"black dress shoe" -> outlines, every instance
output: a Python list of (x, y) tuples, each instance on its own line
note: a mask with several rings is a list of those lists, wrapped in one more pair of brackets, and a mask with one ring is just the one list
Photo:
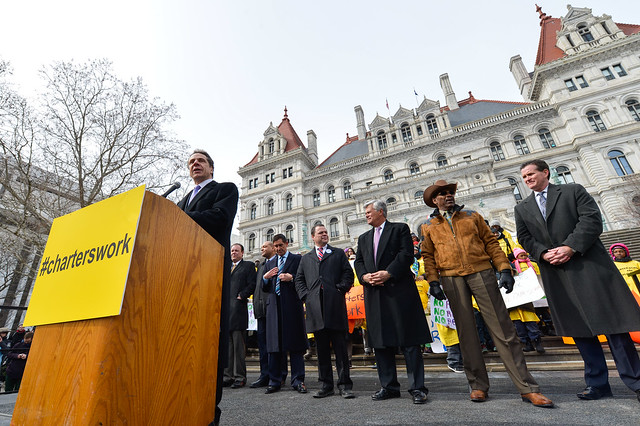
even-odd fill
[(235, 381), (232, 379), (224, 379), (222, 385), (224, 387), (229, 387), (233, 385)]
[(393, 391), (382, 388), (377, 392), (372, 395), (372, 400), (379, 401), (394, 398), (399, 398), (401, 395), (399, 391)]
[(294, 388), (298, 393), (302, 393), (303, 394), (308, 392), (306, 387), (304, 383), (299, 383), (298, 385), (294, 386)]
[(334, 395), (335, 393), (333, 388), (328, 388), (326, 389), (322, 389), (316, 392), (313, 396), (315, 398), (323, 398)]
[(260, 379), (256, 381), (252, 383), (251, 382), (250, 388), (258, 388), (268, 386), (269, 379), (260, 380)]
[(613, 397), (612, 393), (610, 389), (605, 390), (601, 390), (595, 387), (588, 386), (582, 391), (577, 394), (578, 398), (585, 400), (596, 400), (605, 397)]
[(271, 394), (280, 391), (280, 386), (273, 386), (269, 385), (266, 390), (265, 393), (266, 394)]
[(413, 403), (416, 404), (422, 404), (426, 403), (427, 399), (427, 394), (428, 390), (425, 392), (421, 390), (413, 390), (411, 392), (413, 399)]
[(345, 399), (351, 399), (355, 398), (355, 395), (351, 389), (341, 389), (340, 391), (340, 395)]
[(231, 386), (232, 389), (236, 389), (244, 387), (246, 383), (246, 381), (242, 380), (236, 380)]

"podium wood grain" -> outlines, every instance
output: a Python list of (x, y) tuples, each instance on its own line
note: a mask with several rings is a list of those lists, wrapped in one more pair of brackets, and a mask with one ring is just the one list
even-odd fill
[(144, 199), (122, 310), (119, 316), (41, 326), (37, 327), (11, 423), (21, 425), (208, 425), (214, 417), (223, 258), (224, 249), (174, 204), (148, 191)]

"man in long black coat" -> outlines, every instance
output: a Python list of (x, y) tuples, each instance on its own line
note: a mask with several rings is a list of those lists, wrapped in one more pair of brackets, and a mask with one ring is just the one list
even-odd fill
[(256, 279), (255, 263), (243, 260), (244, 248), (241, 244), (237, 243), (231, 246), (231, 256), (232, 264), (230, 276), (229, 313), (229, 336), (230, 344), (228, 350), (228, 363), (224, 373), (224, 386), (229, 386), (233, 389), (243, 387), (246, 383), (246, 364), (245, 360), (246, 350), (246, 331), (248, 327), (248, 314), (247, 301), (254, 291)]
[(221, 411), (218, 406), (222, 396), (223, 371), (227, 361), (229, 276), (231, 267), (230, 248), (230, 236), (238, 204), (238, 190), (234, 183), (219, 183), (213, 180), (214, 163), (207, 151), (195, 150), (188, 160), (188, 166), (190, 174), (195, 186), (177, 205), (214, 238), (225, 249), (223, 273), (223, 282), (221, 300), (220, 325), (216, 395), (216, 409), (214, 423), (219, 423)]
[(412, 395), (414, 403), (419, 404), (426, 402), (428, 390), (424, 384), (424, 365), (420, 345), (431, 342), (430, 333), (411, 269), (413, 262), (413, 245), (409, 228), (406, 224), (386, 221), (387, 210), (386, 204), (380, 200), (368, 202), (365, 206), (366, 222), (374, 228), (359, 236), (355, 265), (356, 273), (360, 283), (364, 286), (365, 309), (370, 342), (375, 351), (378, 373), (382, 388), (372, 396), (373, 401), (400, 397), (400, 387), (397, 377), (395, 357), (397, 347), (401, 347), (405, 357), (409, 382), (409, 391)]
[(294, 283), (301, 256), (288, 252), (288, 239), (282, 234), (276, 234), (273, 239), (274, 246), (277, 255), (265, 265), (265, 273), (263, 277), (263, 290), (269, 293), (266, 306), (267, 322), (267, 343), (269, 374), (269, 384), (265, 393), (269, 394), (279, 391), (287, 376), (287, 351), (291, 365), (291, 386), (300, 393), (308, 392), (304, 383), (305, 373), (303, 356), (307, 346), (303, 305), (297, 294)]
[(275, 257), (275, 250), (272, 241), (265, 241), (261, 247), (261, 253), (264, 259), (260, 264), (257, 271), (257, 277), (253, 299), (253, 309), (254, 315), (257, 321), (257, 340), (259, 352), (260, 374), (259, 378), (251, 384), (251, 388), (267, 387), (269, 382), (268, 365), (268, 355), (266, 343), (266, 303), (268, 294), (263, 291), (263, 276), (266, 271), (265, 268), (267, 262)]
[(333, 347), (336, 359), (336, 366), (338, 374), (338, 387), (341, 395), (347, 399), (355, 397), (352, 391), (353, 384), (349, 372), (347, 344), (348, 332), (348, 320), (346, 307), (345, 294), (352, 287), (354, 279), (353, 271), (343, 250), (337, 249), (328, 244), (329, 237), (326, 227), (320, 224), (312, 228), (311, 233), (315, 248), (303, 256), (296, 275), (295, 284), (299, 296), (306, 306), (306, 331), (314, 333), (317, 347), (319, 379), (323, 387), (313, 397), (323, 398), (334, 394), (334, 384), (331, 361), (331, 347)]
[(517, 236), (520, 243), (538, 263), (556, 331), (561, 335), (573, 337), (585, 363), (585, 373), (586, 389), (576, 395), (581, 399), (592, 400), (611, 395), (606, 362), (597, 335), (605, 333), (621, 378), (628, 387), (635, 391), (640, 401), (640, 360), (628, 332), (640, 330), (640, 309), (628, 287), (599, 238), (602, 231), (602, 218), (597, 204), (582, 186), (577, 184), (553, 185), (549, 183), (549, 168), (546, 162), (539, 159), (524, 163), (521, 167), (522, 178), (533, 193), (515, 207)]

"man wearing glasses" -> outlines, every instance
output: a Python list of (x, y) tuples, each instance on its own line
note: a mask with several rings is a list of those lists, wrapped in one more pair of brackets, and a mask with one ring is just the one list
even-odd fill
[[(493, 337), (497, 350), (510, 377), (520, 392), (522, 400), (540, 407), (553, 407), (553, 402), (539, 393), (538, 385), (527, 369), (521, 344), (499, 291), (499, 287), (505, 287), (509, 293), (513, 290), (514, 283), (509, 262), (493, 233), (480, 214), (456, 204), (454, 197), (458, 183), (449, 183), (444, 180), (438, 180), (424, 191), (423, 198), (426, 205), (436, 208), (421, 229), (423, 239), (421, 246), (427, 280), (430, 284), (430, 294), (441, 301), (448, 297), (459, 337), (465, 372), (471, 389), (470, 398), (472, 402), (483, 402), (488, 398), (489, 382), (477, 331), (471, 298), (475, 297), (483, 318)], [(501, 274), (497, 284), (494, 266)]]

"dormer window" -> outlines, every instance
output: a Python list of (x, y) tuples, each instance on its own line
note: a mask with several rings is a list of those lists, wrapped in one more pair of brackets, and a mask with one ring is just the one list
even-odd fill
[(381, 150), (386, 149), (388, 145), (387, 142), (387, 140), (385, 132), (381, 130), (377, 134), (378, 148)]
[(594, 38), (590, 32), (589, 28), (584, 24), (581, 24), (577, 26), (579, 35), (580, 35), (585, 42), (590, 42), (594, 40)]
[(411, 130), (408, 124), (403, 124), (401, 128), (402, 137), (404, 142), (411, 142), (412, 140), (412, 135)]
[(271, 138), (268, 143), (268, 153), (270, 154), (274, 152), (275, 150), (275, 142), (273, 138)]
[(438, 133), (438, 128), (436, 120), (434, 115), (428, 115), (426, 118), (426, 122), (427, 128), (429, 133), (433, 135)]

